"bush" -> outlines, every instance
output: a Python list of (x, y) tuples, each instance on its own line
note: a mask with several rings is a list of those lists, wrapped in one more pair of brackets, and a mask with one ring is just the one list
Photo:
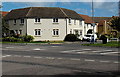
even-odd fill
[(30, 35), (25, 36), (27, 35), (23, 36), (23, 41), (28, 42), (29, 42), (33, 41), (34, 37)]
[(106, 36), (105, 35), (101, 35), (99, 39), (102, 40), (106, 38)]
[(69, 41), (73, 42), (74, 41), (78, 41), (79, 40), (76, 35), (72, 34), (68, 34), (68, 36), (67, 34), (64, 40), (65, 41)]

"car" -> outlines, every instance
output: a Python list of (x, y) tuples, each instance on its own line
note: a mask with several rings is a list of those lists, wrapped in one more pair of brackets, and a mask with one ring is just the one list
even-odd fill
[(84, 35), (82, 40), (84, 41), (88, 41), (88, 42), (92, 41), (93, 38), (93, 36), (96, 43), (97, 39), (97, 35), (96, 34), (92, 35), (94, 34), (86, 34), (88, 35)]

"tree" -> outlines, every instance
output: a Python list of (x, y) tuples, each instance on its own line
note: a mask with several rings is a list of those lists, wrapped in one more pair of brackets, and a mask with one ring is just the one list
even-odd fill
[(8, 35), (9, 33), (9, 27), (7, 21), (5, 21), (2, 17), (2, 34), (3, 38), (5, 35), (4, 34)]
[(110, 26), (114, 29), (115, 29), (120, 32), (120, 17), (115, 17), (113, 16), (109, 23)]

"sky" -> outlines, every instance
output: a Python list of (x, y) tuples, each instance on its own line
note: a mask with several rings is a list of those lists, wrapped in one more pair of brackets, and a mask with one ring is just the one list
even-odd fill
[[(19, 0), (22, 2), (14, 1), (15, 0), (11, 1), (6, 1), (8, 0), (1, 2), (3, 7), (2, 6), (2, 11), (11, 11), (12, 9), (16, 9), (30, 7), (59, 7), (73, 10), (80, 14), (82, 14), (92, 16), (92, 6), (91, 2), (86, 0), (82, 1), (77, 1), (79, 2), (75, 1), (74, 2), (70, 1), (64, 1), (66, 2), (62, 1), (61, 2), (59, 1), (53, 1), (49, 2), (51, 1), (47, 2), (48, 1), (44, 2), (45, 0), (44, 1), (40, 1), (36, 2), (37, 1), (31, 1), (25, 2), (25, 0), (21, 1), (23, 0)], [(112, 1), (108, 2), (103, 0), (101, 1), (94, 1), (94, 16), (97, 17), (106, 17), (117, 16), (118, 14), (118, 2), (114, 0), (115, 1)]]

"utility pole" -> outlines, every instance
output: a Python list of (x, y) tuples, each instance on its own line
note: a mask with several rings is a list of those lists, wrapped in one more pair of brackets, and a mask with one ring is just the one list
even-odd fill
[(119, 0), (118, 5), (118, 12), (120, 18), (120, 0)]
[(93, 23), (92, 21), (93, 31), (93, 39), (92, 43), (96, 42), (95, 41), (95, 33), (94, 29), (95, 29), (94, 16), (94, 7), (93, 0), (92, 1), (92, 17)]

